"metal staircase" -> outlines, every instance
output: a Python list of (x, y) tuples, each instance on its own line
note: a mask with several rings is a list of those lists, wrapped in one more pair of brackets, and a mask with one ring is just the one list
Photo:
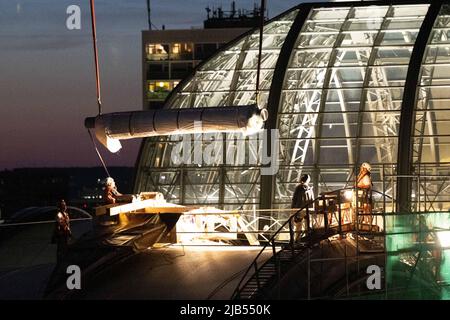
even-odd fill
[[(352, 232), (356, 232), (358, 240), (358, 234), (379, 236), (383, 234), (375, 225), (364, 223), (364, 215), (362, 207), (357, 204), (353, 209), (353, 221), (345, 220), (341, 202), (346, 192), (353, 191), (357, 194), (358, 190), (349, 188), (338, 190), (323, 194), (300, 209), (289, 217), (283, 224), (271, 237), (268, 242), (258, 254), (248, 268), (232, 295), (232, 299), (265, 299), (267, 291), (273, 288), (293, 266), (309, 258), (311, 248), (334, 235)], [(384, 211), (373, 206), (370, 210), (370, 216), (383, 215)], [(289, 242), (283, 244), (279, 239), (281, 234), (289, 230)], [(336, 210), (330, 210), (330, 198), (337, 202)], [(384, 201), (385, 195), (375, 191), (371, 191), (382, 196)]]

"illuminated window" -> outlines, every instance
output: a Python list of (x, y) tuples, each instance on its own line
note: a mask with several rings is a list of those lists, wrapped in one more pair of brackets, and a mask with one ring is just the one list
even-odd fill
[(149, 100), (164, 100), (168, 95), (175, 85), (173, 84), (176, 82), (168, 81), (149, 81), (148, 84), (148, 96)]
[(148, 88), (149, 92), (154, 92), (169, 91), (172, 89), (171, 82), (167, 81), (150, 81), (148, 84)]
[(146, 47), (147, 58), (150, 60), (166, 60), (168, 59), (169, 45), (165, 44), (148, 44)]
[(193, 44), (191, 43), (175, 43), (171, 45), (171, 54), (170, 59), (173, 60), (192, 60), (193, 58)]
[(179, 54), (180, 52), (180, 46), (182, 45), (178, 44), (173, 44), (172, 47), (172, 53), (175, 54)]
[(157, 83), (158, 89), (159, 90), (163, 91), (168, 90), (170, 90), (170, 82), (164, 81), (165, 82), (161, 81)]

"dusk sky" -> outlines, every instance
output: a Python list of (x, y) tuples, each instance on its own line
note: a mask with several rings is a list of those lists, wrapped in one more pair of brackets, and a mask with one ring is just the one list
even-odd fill
[[(0, 170), (24, 167), (100, 166), (84, 124), (84, 118), (97, 114), (95, 79), (91, 34), (89, 1), (65, 0), (0, 0), (0, 162)], [(103, 112), (138, 110), (142, 109), (141, 30), (147, 28), (146, 0), (96, 0), (97, 30), (101, 76)], [(152, 0), (152, 21), (158, 28), (163, 24), (169, 29), (200, 27), (206, 15), (205, 7), (222, 5), (225, 10), (229, 9), (231, 1), (186, 0)], [(122, 141), (123, 149), (117, 154), (111, 154), (100, 145), (100, 150), (109, 166), (125, 165), (134, 166), (141, 139)], [(81, 30), (67, 30), (66, 25), (66, 8), (73, 4), (80, 6), (82, 13)], [(296, 0), (268, 1), (270, 18), (301, 2)], [(237, 8), (253, 8), (254, 0), (236, 0)]]

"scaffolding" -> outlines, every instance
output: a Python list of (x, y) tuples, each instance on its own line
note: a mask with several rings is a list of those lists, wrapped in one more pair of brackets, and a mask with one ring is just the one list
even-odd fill
[[(349, 190), (356, 195), (362, 190), (342, 189), (322, 195), (293, 214), (269, 240), (248, 268), (233, 294), (233, 299), (449, 299), (450, 289), (450, 212), (404, 213), (386, 213), (381, 209), (386, 206), (386, 197), (382, 196), (380, 201), (371, 203), (370, 212), (366, 211), (362, 203), (358, 204), (359, 195), (354, 197), (355, 208), (338, 199), (348, 199)], [(379, 286), (372, 287), (368, 284), (374, 269), (379, 271)], [(288, 239), (283, 238), (282, 233), (289, 233)], [(272, 252), (269, 256), (263, 253)]]
[[(176, 143), (165, 137), (146, 139), (141, 149), (135, 186), (135, 193), (149, 190), (162, 192), (166, 198), (181, 204), (202, 204), (213, 205), (225, 210), (242, 209), (249, 210), (286, 208), (290, 203), (294, 189), (303, 173), (311, 173), (315, 195), (351, 185), (357, 166), (364, 161), (370, 162), (373, 168), (375, 188), (385, 191), (397, 201), (403, 200), (396, 196), (398, 181), (408, 186), (414, 184), (407, 176), (434, 176), (423, 186), (436, 211), (448, 210), (450, 203), (444, 199), (449, 191), (449, 184), (445, 177), (449, 175), (448, 111), (449, 60), (448, 56), (449, 8), (446, 1), (429, 3), (417, 1), (387, 2), (369, 6), (363, 2), (301, 4), (267, 22), (264, 28), (262, 52), (260, 106), (269, 109), (268, 129), (278, 129), (279, 169), (276, 175), (269, 177), (261, 176), (261, 162), (243, 165), (236, 163), (206, 165), (173, 164), (169, 157)], [(166, 101), (166, 108), (198, 108), (218, 106), (235, 106), (253, 104), (256, 98), (254, 92), (257, 70), (258, 30), (252, 30), (224, 47), (211, 58), (198, 66), (190, 76), (183, 80)], [(248, 140), (244, 151), (237, 150), (237, 140), (231, 141), (225, 139), (223, 153), (240, 152), (245, 159), (261, 151), (261, 145), (255, 145)], [(411, 136), (399, 133), (410, 124), (400, 120), (411, 108), (414, 112)], [(408, 154), (399, 151), (398, 146), (411, 145), (410, 171), (406, 172), (402, 161), (409, 158)], [(407, 86), (408, 77), (420, 65), (420, 74), (416, 82)], [(415, 198), (408, 200), (412, 211), (424, 209), (415, 207)], [(396, 175), (400, 180), (384, 179)], [(422, 55), (417, 54), (420, 48), (426, 48)], [(404, 98), (413, 96), (412, 102)]]

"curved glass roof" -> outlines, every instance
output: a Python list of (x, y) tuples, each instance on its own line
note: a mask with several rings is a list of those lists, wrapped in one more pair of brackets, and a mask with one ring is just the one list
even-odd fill
[[(227, 208), (259, 208), (264, 201), (263, 208), (289, 207), (293, 192), (303, 173), (312, 174), (315, 194), (354, 185), (355, 173), (361, 162), (371, 162), (374, 188), (395, 197), (397, 166), (399, 162), (399, 144), (401, 127), (409, 124), (400, 122), (405, 109), (404, 95), (415, 95), (411, 135), (401, 140), (411, 145), (411, 206), (418, 210), (448, 210), (450, 206), (450, 186), (448, 182), (450, 157), (450, 90), (450, 8), (444, 4), (435, 18), (430, 15), (430, 4), (424, 3), (373, 5), (349, 2), (337, 4), (329, 3), (302, 4), (269, 21), (264, 28), (260, 85), (261, 92), (259, 105), (269, 109), (268, 129), (279, 129), (279, 171), (269, 179), (261, 179), (260, 164), (249, 165), (229, 164), (176, 166), (169, 158), (175, 143), (164, 137), (146, 139), (141, 150), (135, 191), (162, 191), (168, 200), (186, 204), (209, 204)], [(203, 63), (186, 79), (180, 83), (165, 103), (165, 108), (209, 107), (231, 105), (247, 105), (255, 102), (259, 31), (253, 30), (221, 49), (211, 58)], [(413, 53), (420, 46), (426, 46), (415, 87), (407, 85), (412, 78), (410, 64)], [(247, 143), (245, 158), (251, 153), (260, 151), (260, 145)], [(232, 142), (224, 144), (226, 152), (236, 151), (236, 145)], [(423, 35), (426, 18), (433, 19), (427, 34)], [(422, 38), (428, 42), (417, 43)]]
[[(246, 105), (255, 103), (255, 94), (259, 45), (259, 30), (255, 30), (224, 49), (198, 67), (190, 79), (182, 83), (176, 94), (172, 96), (166, 104), (167, 108), (206, 107), (240, 105)], [(263, 32), (263, 41), (261, 62), (260, 85), (261, 97), (260, 105), (264, 106), (267, 102), (267, 98), (271, 85), (274, 71), (282, 45), (299, 10), (295, 9), (265, 25)]]

